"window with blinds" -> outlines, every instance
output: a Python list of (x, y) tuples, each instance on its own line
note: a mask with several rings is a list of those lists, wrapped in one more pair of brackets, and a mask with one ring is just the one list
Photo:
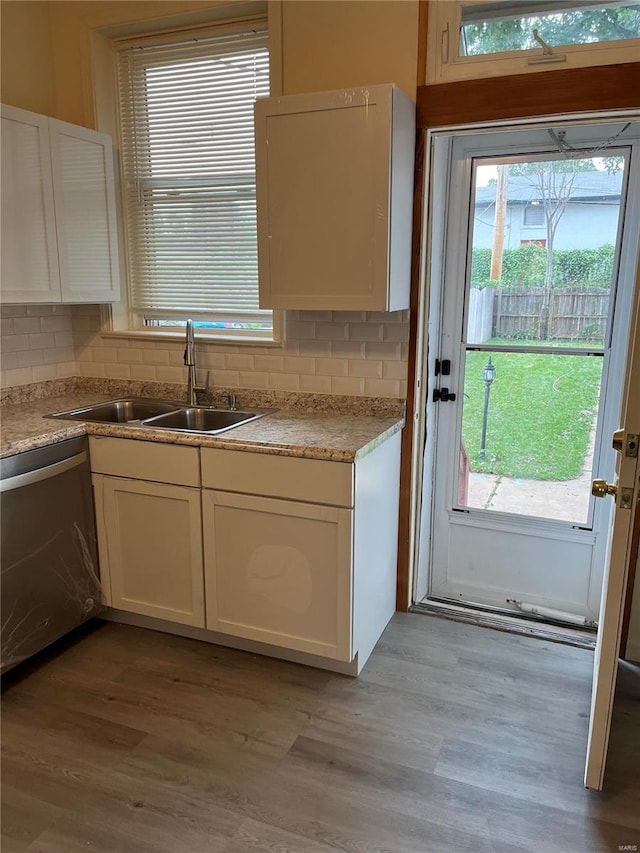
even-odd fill
[(269, 65), (266, 28), (211, 34), (124, 44), (119, 48), (119, 95), (130, 294), (130, 306), (144, 327), (183, 326), (187, 318), (194, 318), (202, 331), (227, 335), (273, 338), (273, 312), (258, 309), (258, 289), (253, 105), (256, 98), (269, 94)]

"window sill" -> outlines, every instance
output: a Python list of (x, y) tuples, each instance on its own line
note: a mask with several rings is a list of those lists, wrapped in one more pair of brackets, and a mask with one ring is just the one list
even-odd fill
[[(122, 329), (124, 330), (104, 330), (99, 333), (103, 338), (124, 339), (130, 339), (139, 341), (146, 340), (157, 342), (163, 341), (170, 342), (183, 342), (185, 338), (185, 330), (179, 330), (175, 332), (150, 330)], [(271, 338), (227, 335), (208, 335), (196, 330), (196, 343), (202, 343), (226, 345), (238, 345), (273, 347), (284, 347), (284, 341)]]

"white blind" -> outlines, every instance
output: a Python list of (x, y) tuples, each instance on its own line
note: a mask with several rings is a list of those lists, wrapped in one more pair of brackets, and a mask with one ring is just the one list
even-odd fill
[(258, 310), (258, 293), (253, 106), (256, 98), (269, 94), (269, 72), (266, 30), (254, 29), (170, 43), (126, 46), (119, 51), (119, 91), (132, 307), (138, 311), (183, 314), (213, 314), (231, 319), (272, 315)]

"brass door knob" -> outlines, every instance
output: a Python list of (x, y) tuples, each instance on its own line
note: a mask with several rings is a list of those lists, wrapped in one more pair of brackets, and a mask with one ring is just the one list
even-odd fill
[(592, 495), (599, 498), (603, 498), (609, 495), (616, 496), (618, 489), (617, 484), (610, 484), (603, 480), (597, 479), (592, 481)]

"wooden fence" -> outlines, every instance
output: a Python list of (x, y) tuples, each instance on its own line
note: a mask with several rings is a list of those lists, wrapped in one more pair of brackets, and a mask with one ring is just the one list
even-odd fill
[(546, 339), (566, 341), (577, 340), (600, 340), (604, 338), (609, 307), (610, 292), (606, 290), (582, 287), (552, 288), (545, 305), (545, 293), (541, 289), (525, 288), (494, 288), (492, 337), (528, 340), (538, 339), (546, 328)]

